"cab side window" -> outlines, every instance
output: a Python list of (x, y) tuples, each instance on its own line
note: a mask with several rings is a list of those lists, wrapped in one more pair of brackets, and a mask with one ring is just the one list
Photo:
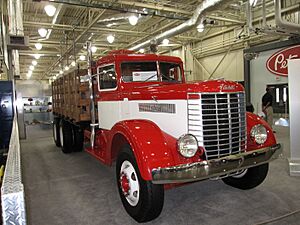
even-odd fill
[(99, 67), (98, 66), (99, 86), (100, 90), (111, 89), (113, 89), (117, 87), (117, 81), (116, 76), (115, 69), (114, 65), (107, 65), (109, 66)]

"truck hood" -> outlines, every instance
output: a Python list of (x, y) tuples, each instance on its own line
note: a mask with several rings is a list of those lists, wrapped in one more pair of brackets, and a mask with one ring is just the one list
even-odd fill
[(223, 80), (207, 80), (209, 81), (190, 82), (182, 84), (182, 83), (158, 83), (146, 85), (145, 84), (136, 86), (130, 90), (131, 94), (131, 99), (151, 99), (155, 98), (156, 100), (177, 99), (187, 99), (187, 93), (205, 93), (214, 92), (214, 93), (218, 92), (222, 93), (235, 92), (240, 92), (244, 91), (244, 87), (236, 82)]

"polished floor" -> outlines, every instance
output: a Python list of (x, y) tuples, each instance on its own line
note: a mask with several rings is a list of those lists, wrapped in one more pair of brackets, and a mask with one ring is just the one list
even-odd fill
[[(55, 146), (51, 137), (52, 131), (46, 126), (41, 127), (37, 125), (27, 127), (27, 139), (21, 142), (22, 168), (25, 191), (28, 224), (35, 225), (126, 225), (138, 224), (127, 215), (123, 208), (117, 192), (114, 168), (106, 167), (85, 152), (81, 152), (67, 155), (62, 153), (60, 149)], [(300, 225), (300, 177), (290, 177), (288, 172), (289, 142), (289, 129), (284, 127), (276, 127), (278, 141), (284, 144), (284, 153), (281, 158), (271, 163), (269, 174), (264, 183), (255, 189), (244, 191), (236, 189), (226, 185), (221, 181), (203, 181), (166, 191), (164, 208), (159, 218), (146, 224), (153, 225), (193, 225), (197, 224), (210, 225), (256, 225), (260, 224), (279, 225)]]

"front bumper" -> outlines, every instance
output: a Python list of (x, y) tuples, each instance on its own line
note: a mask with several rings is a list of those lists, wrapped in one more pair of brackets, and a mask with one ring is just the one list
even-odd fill
[(164, 168), (160, 168), (152, 169), (152, 182), (156, 184), (179, 183), (191, 182), (210, 178), (214, 178), (219, 177), (252, 167), (267, 163), (277, 158), (282, 153), (282, 149), (281, 144), (275, 144), (273, 146), (256, 150), (233, 155), (228, 156), (217, 159), (208, 160), (194, 163)]

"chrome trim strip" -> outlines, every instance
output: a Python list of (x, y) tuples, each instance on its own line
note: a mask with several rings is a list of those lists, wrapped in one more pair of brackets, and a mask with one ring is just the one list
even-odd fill
[(277, 158), (282, 152), (282, 148), (281, 144), (276, 144), (272, 146), (248, 152), (241, 153), (227, 156), (217, 159), (207, 160), (200, 162), (193, 163), (170, 167), (162, 168), (156, 168), (152, 169), (152, 182), (155, 184), (180, 183), (190, 182), (223, 176), (241, 170), (246, 169), (263, 164), (267, 163)]

